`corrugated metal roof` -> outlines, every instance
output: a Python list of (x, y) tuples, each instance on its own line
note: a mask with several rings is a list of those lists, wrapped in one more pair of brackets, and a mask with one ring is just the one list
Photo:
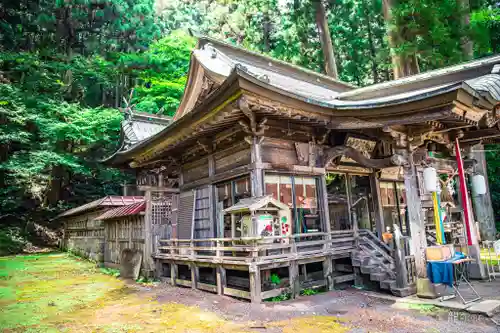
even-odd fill
[(129, 216), (135, 215), (141, 212), (145, 211), (146, 205), (145, 201), (141, 201), (143, 202), (139, 202), (132, 204), (116, 208), (108, 210), (98, 217), (97, 216), (96, 220), (106, 220), (120, 217)]
[(120, 206), (129, 205), (134, 203), (143, 202), (145, 198), (142, 196), (107, 196), (102, 198), (72, 209), (66, 211), (58, 215), (56, 219), (69, 216), (80, 214), (87, 211), (95, 210), (96, 208), (110, 206)]

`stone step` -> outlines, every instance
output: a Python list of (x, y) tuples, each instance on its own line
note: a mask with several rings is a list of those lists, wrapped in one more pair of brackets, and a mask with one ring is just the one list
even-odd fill
[(405, 297), (416, 294), (417, 292), (416, 284), (413, 284), (409, 286), (404, 288), (392, 288), (390, 289), (393, 295), (400, 297)]
[(371, 274), (372, 270), (374, 267), (370, 265), (362, 265), (360, 268), (362, 274)]
[(386, 272), (377, 272), (375, 273), (371, 273), (370, 276), (370, 280), (380, 282), (386, 279), (387, 279), (388, 275)]
[(392, 280), (391, 279), (387, 280), (384, 280), (380, 282), (380, 285), (381, 289), (390, 290), (394, 288), (396, 288), (396, 280)]

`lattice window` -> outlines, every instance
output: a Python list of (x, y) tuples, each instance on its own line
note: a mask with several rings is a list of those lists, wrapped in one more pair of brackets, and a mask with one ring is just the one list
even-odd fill
[(153, 192), (151, 197), (152, 213), (152, 225), (171, 225), (172, 205), (172, 195), (161, 192)]

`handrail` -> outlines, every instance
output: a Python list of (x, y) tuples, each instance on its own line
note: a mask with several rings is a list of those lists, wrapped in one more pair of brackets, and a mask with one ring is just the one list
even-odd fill
[(197, 242), (224, 241), (256, 241), (269, 240), (290, 239), (320, 236), (332, 235), (353, 234), (353, 230), (341, 230), (339, 231), (333, 231), (329, 233), (320, 232), (312, 233), (305, 233), (283, 236), (255, 236), (251, 237), (217, 238), (189, 239), (160, 239), (159, 242), (174, 242), (172, 241), (183, 243)]
[(389, 253), (392, 253), (393, 249), (391, 248), (377, 237), (373, 232), (367, 229), (361, 229), (360, 232), (360, 234), (366, 233), (367, 234), (374, 240)]
[[(228, 261), (235, 260), (247, 262), (259, 262), (277, 259), (293, 259), (305, 255), (309, 255), (313, 253), (323, 254), (328, 252), (347, 251), (354, 248), (355, 237), (353, 231), (346, 231), (336, 232), (328, 233), (321, 233), (299, 234), (286, 236), (253, 237), (231, 238), (219, 238), (188, 240), (171, 239), (169, 240), (159, 240), (156, 255), (175, 259), (177, 257), (189, 257), (193, 259), (227, 260)], [(321, 238), (312, 240), (296, 241), (298, 239), (312, 236)], [(250, 244), (233, 244), (239, 241), (245, 241)], [(282, 240), (279, 242), (274, 242), (277, 240)], [(206, 244), (197, 244), (201, 242)]]

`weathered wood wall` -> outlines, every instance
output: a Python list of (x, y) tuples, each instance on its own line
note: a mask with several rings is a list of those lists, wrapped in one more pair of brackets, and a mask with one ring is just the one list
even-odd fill
[(104, 243), (104, 227), (101, 221), (95, 221), (94, 219), (106, 211), (102, 209), (97, 211), (84, 213), (84, 214), (69, 217), (64, 220), (65, 227), (65, 231), (63, 244), (63, 248), (67, 250), (96, 261), (103, 261)]
[(141, 251), (144, 256), (145, 233), (145, 222), (144, 215), (136, 215), (114, 219), (104, 221), (104, 263), (120, 264), (120, 254), (125, 249), (135, 249)]

